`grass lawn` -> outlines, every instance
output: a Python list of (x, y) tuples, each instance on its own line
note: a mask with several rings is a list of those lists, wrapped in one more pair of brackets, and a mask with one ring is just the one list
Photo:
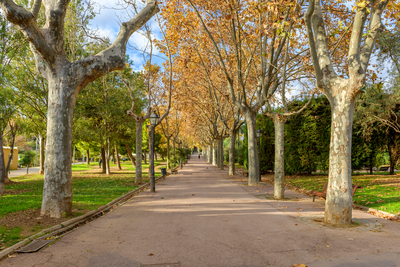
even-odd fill
[[(373, 175), (357, 174), (352, 176), (352, 183), (360, 186), (363, 188), (357, 190), (354, 197), (354, 203), (357, 204), (388, 212), (394, 214), (400, 214), (400, 176), (394, 175), (393, 176), (387, 175)], [(322, 191), (324, 184), (328, 181), (328, 176), (314, 175), (316, 176), (286, 176), (286, 183), (290, 184), (296, 187), (311, 190)]]
[[(84, 171), (96, 169), (99, 169), (99, 165), (98, 162), (91, 162), (90, 165), (84, 164), (76, 164), (72, 165), (72, 171)], [(121, 160), (121, 167), (124, 171), (125, 170), (135, 171), (135, 167), (133, 167), (131, 162), (129, 161), (122, 162)], [(166, 162), (167, 161), (158, 160), (156, 161), (155, 162), (155, 166), (157, 166), (161, 164), (162, 163)], [(142, 169), (146, 169), (149, 168), (149, 164), (144, 164), (144, 162), (143, 160)], [(115, 164), (111, 163), (110, 167), (117, 167), (117, 164)]]
[[(72, 207), (73, 213), (69, 218), (55, 219), (52, 220), (44, 218), (43, 222), (35, 223), (35, 219), (39, 216), (39, 211), (41, 206), (43, 189), (43, 175), (33, 174), (11, 178), (12, 183), (5, 186), (7, 192), (0, 196), (0, 249), (11, 246), (24, 238), (41, 230), (69, 219), (78, 216), (101, 206), (138, 187), (134, 183), (134, 172), (113, 172), (110, 176), (100, 173), (87, 171), (85, 172), (74, 172), (72, 181), (73, 197), (73, 203)], [(93, 168), (83, 164), (81, 165), (73, 165), (73, 170), (90, 170)], [(144, 182), (148, 182), (148, 172), (143, 172)], [(161, 172), (156, 172), (155, 177), (161, 176)], [(99, 166), (94, 162), (94, 168)], [(125, 164), (132, 166), (130, 162)], [(45, 220), (50, 221), (45, 224)]]

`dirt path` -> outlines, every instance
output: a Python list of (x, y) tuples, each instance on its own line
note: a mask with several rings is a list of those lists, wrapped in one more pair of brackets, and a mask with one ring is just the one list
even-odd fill
[(173, 267), (184, 266), (190, 267), (205, 266), (291, 266), (297, 263), (312, 266), (397, 266), (400, 259), (400, 224), (380, 219), (360, 211), (354, 211), (354, 216), (370, 224), (365, 227), (356, 227), (348, 229), (330, 229), (304, 219), (311, 215), (319, 215), (323, 213), (323, 201), (313, 203), (310, 199), (295, 192), (287, 191), (287, 196), (297, 201), (276, 201), (256, 196), (272, 193), (272, 185), (265, 185), (250, 187), (246, 186), (243, 177), (228, 178), (227, 170), (222, 171), (193, 156), (188, 165), (176, 175), (172, 175), (156, 185), (156, 193), (144, 192), (123, 206), (103, 217), (80, 228), (65, 236), (51, 246), (40, 252), (33, 254), (20, 254), (13, 258), (8, 258), (1, 262), (1, 266), (145, 266)]

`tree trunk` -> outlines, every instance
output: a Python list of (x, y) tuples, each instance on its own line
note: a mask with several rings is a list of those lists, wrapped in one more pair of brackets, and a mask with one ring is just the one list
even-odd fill
[(135, 183), (138, 184), (142, 184), (142, 149), (143, 121), (139, 120), (141, 121), (136, 121), (136, 162), (135, 179)]
[(231, 176), (235, 175), (235, 152), (236, 136), (236, 132), (231, 130), (229, 134), (230, 135), (229, 157), (229, 176)]
[(168, 136), (167, 141), (167, 168), (171, 169), (170, 168), (170, 139)]
[(215, 165), (213, 166), (217, 165), (217, 147), (216, 143), (218, 142), (214, 141), (213, 143), (212, 152), (212, 165)]
[(274, 199), (284, 199), (284, 192), (285, 188), (284, 181), (285, 183), (284, 168), (284, 128), (285, 122), (278, 117), (278, 115), (274, 115), (275, 137), (275, 160), (274, 183)]
[(120, 161), (118, 150), (118, 148), (116, 144), (115, 147), (115, 152), (117, 164), (117, 166), (119, 170), (122, 170), (121, 166)]
[(144, 164), (147, 164), (147, 154), (145, 150), (143, 154), (144, 158)]
[(71, 164), (72, 144), (71, 146), (73, 123), (73, 116), (77, 95), (75, 86), (77, 86), (66, 73), (57, 75), (48, 73), (47, 77), (49, 94), (48, 101), (47, 126), (47, 139), (44, 180), (43, 193), (43, 199), (41, 209), (41, 215), (59, 218), (64, 214), (70, 215), (72, 204), (72, 175)]
[(27, 173), (25, 174), (29, 174), (29, 163), (27, 166)]
[(125, 145), (126, 149), (129, 157), (134, 168), (135, 168), (136, 163), (135, 160), (135, 159), (132, 154), (131, 148), (126, 144)]
[(106, 154), (104, 146), (102, 144), (101, 149), (102, 165), (102, 173), (106, 173)]
[(111, 158), (110, 160), (111, 151), (110, 146), (110, 142), (109, 138), (107, 138), (106, 145), (106, 163), (105, 161), (106, 169), (106, 174), (109, 175), (111, 174), (110, 169), (110, 162)]
[(5, 175), (4, 182), (5, 184), (10, 183), (10, 181), (8, 175), (10, 171), (11, 162), (12, 162), (14, 156), (14, 152), (15, 138), (17, 133), (18, 127), (18, 126), (14, 124), (15, 125), (10, 125), (12, 128), (10, 133), (12, 134), (12, 138), (10, 148), (10, 153), (5, 171)]
[(73, 148), (72, 159), (72, 163), (75, 163), (75, 149), (76, 151), (75, 144)]
[(217, 139), (215, 143), (216, 143), (216, 164), (219, 169), (221, 165), (220, 158), (220, 139)]
[(3, 132), (0, 131), (0, 194), (4, 193), (5, 191), (5, 172), (4, 159), (3, 142)]
[(44, 170), (45, 154), (45, 140), (43, 136), (39, 135), (40, 143), (40, 160), (40, 167), (39, 174), (44, 174)]
[(352, 133), (353, 113), (355, 104), (355, 100), (349, 100), (347, 96), (340, 95), (331, 99), (330, 100), (332, 114), (330, 147), (329, 160), (329, 182), (327, 192), (327, 196), (325, 204), (325, 222), (339, 225), (350, 224), (352, 220), (352, 206), (353, 202), (352, 195), (351, 166), (351, 151)]
[(213, 158), (213, 149), (211, 144), (208, 149), (209, 149), (208, 154), (208, 163), (212, 164)]
[(256, 132), (256, 114), (249, 112), (249, 111), (245, 113), (246, 122), (248, 131), (248, 175), (248, 185), (251, 186), (258, 184), (259, 175), (258, 166), (258, 155), (257, 151)]
[(173, 142), (173, 148), (174, 160), (174, 164), (175, 166), (176, 156), (176, 143), (175, 138)]
[(224, 138), (221, 138), (219, 142), (220, 150), (219, 148), (220, 152), (220, 169), (223, 170), (224, 170), (224, 153), (223, 146)]
[(89, 148), (86, 152), (87, 156), (87, 165), (90, 165), (90, 152)]

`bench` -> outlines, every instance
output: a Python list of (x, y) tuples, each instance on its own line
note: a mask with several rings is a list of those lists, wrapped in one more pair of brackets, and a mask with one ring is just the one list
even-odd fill
[(174, 167), (176, 168), (171, 169), (171, 174), (178, 174), (178, 167)]
[[(326, 182), (324, 186), (322, 191), (314, 191), (312, 190), (308, 192), (307, 193), (313, 197), (313, 202), (315, 202), (315, 197), (321, 197), (325, 199), (326, 199), (327, 188), (328, 186), (328, 182)], [(352, 185), (353, 190), (352, 195), (354, 198), (355, 193), (358, 188), (363, 188), (360, 186), (356, 185)]]

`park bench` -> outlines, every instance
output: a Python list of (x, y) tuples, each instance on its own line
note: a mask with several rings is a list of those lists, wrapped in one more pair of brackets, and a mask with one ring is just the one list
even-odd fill
[[(313, 197), (313, 202), (315, 202), (315, 197), (321, 197), (325, 199), (326, 199), (327, 188), (328, 186), (328, 182), (326, 182), (324, 186), (322, 191), (314, 191), (312, 190), (308, 192), (307, 193)], [(352, 195), (354, 198), (355, 193), (358, 188), (363, 188), (360, 186), (356, 185), (352, 185), (353, 190)]]
[(177, 174), (178, 172), (178, 170), (179, 166), (174, 167), (176, 168), (171, 168), (170, 166), (171, 174)]
[(171, 169), (171, 174), (178, 174), (178, 167), (177, 167), (173, 169)]

